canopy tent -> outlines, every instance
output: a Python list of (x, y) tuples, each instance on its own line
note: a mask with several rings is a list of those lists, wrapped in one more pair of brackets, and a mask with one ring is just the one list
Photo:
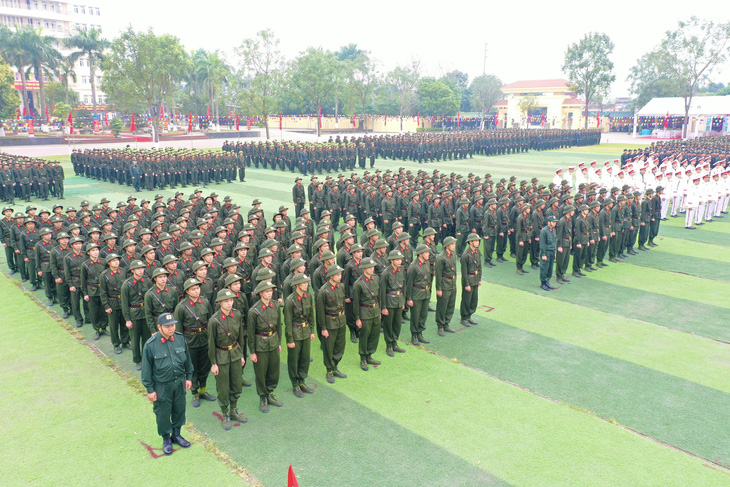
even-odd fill
[[(692, 100), (689, 111), (689, 117), (704, 115), (725, 115), (730, 114), (730, 96), (695, 96)], [(637, 116), (657, 116), (676, 115), (685, 116), (684, 99), (681, 97), (667, 97), (665, 98), (654, 98), (637, 112)]]

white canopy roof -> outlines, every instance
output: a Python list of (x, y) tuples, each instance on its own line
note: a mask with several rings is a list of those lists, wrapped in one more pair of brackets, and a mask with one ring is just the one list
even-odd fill
[[(689, 111), (689, 116), (706, 115), (730, 115), (730, 96), (694, 96), (691, 103)], [(670, 116), (684, 116), (684, 99), (681, 97), (668, 97), (664, 98), (654, 98), (645, 105), (642, 109), (638, 111), (638, 116), (665, 116), (668, 112)]]

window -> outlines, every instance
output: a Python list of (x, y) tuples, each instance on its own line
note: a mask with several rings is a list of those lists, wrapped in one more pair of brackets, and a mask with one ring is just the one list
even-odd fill
[(97, 6), (97, 8), (95, 8), (96, 14), (98, 16), (100, 16), (100, 10)]
[(43, 1), (42, 0), (41, 5), (43, 10), (47, 10), (48, 8), (47, 2)]
[(99, 104), (103, 104), (104, 102), (103, 98), (105, 98), (101, 95), (99, 95), (98, 98), (98, 102)]
[(84, 95), (84, 103), (88, 105), (89, 104), (91, 103), (90, 99), (90, 95), (86, 94), (88, 95)]
[(81, 6), (80, 9), (80, 13), (85, 15), (86, 13), (86, 11), (85, 6)]
[(73, 10), (75, 14), (78, 14), (79, 12), (79, 7), (76, 5), (74, 5)]

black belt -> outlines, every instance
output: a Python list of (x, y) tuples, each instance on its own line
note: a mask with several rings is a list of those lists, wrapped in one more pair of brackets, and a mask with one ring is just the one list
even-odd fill
[(476, 275), (479, 273), (477, 272), (469, 272), (466, 274), (471, 275)]
[(139, 309), (137, 308), (142, 308), (144, 307), (144, 303), (140, 303), (138, 304), (129, 304), (129, 307), (132, 308)]
[(108, 298), (113, 299), (120, 299), (121, 297), (121, 295), (108, 295)]
[(277, 333), (276, 330), (272, 330), (264, 332), (256, 331), (255, 334), (260, 336), (267, 337), (271, 336)]
[(396, 291), (387, 291), (386, 294), (390, 296), (398, 296), (402, 293), (401, 292), (400, 290)]
[(87, 287), (95, 288), (99, 287), (99, 284), (97, 283), (93, 284), (95, 283), (87, 283)]
[(49, 261), (47, 258), (46, 260), (42, 259), (41, 258), (41, 262), (44, 263), (49, 263)]
[(224, 347), (216, 345), (216, 348), (219, 350), (226, 351), (230, 351), (238, 347), (240, 345), (236, 342), (232, 343), (234, 344)]
[(75, 274), (77, 275), (71, 274), (70, 273), (70, 277), (75, 278), (79, 278), (81, 277), (80, 274)]
[(375, 308), (377, 305), (377, 303), (367, 304), (360, 303), (360, 307), (367, 308)]
[(303, 327), (307, 327), (308, 326), (308, 322), (304, 321), (306, 322), (297, 323), (293, 323), (292, 326), (297, 329), (299, 329)]
[(341, 310), (335, 313), (330, 312), (326, 312), (324, 313), (328, 316), (334, 317), (338, 317), (342, 315), (343, 313), (343, 311)]
[(414, 284), (413, 283), (413, 287), (418, 289), (427, 290), (431, 287), (429, 285), (423, 286), (418, 285)]
[(184, 327), (183, 330), (184, 332), (189, 333), (199, 333), (204, 331), (207, 330), (207, 326), (208, 325), (197, 328), (188, 328)]

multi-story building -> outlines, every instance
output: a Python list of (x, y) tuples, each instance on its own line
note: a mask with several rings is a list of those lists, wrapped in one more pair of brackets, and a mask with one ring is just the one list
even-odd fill
[[(65, 47), (62, 40), (81, 30), (96, 29), (103, 32), (104, 28), (102, 0), (57, 1), (53, 0), (0, 0), (0, 24), (12, 28), (16, 26), (38, 28), (42, 29), (42, 34), (56, 38), (55, 46), (64, 56), (73, 51)], [(92, 105), (92, 99), (88, 59), (82, 58), (75, 63), (76, 82), (70, 79), (70, 89), (77, 92), (82, 105)], [(37, 112), (40, 108), (38, 80), (30, 76), (27, 85), (31, 94), (30, 108)], [(100, 89), (101, 72), (96, 68), (95, 73), (96, 83), (97, 109), (106, 110), (107, 97)], [(15, 89), (21, 89), (20, 75), (16, 73)]]

